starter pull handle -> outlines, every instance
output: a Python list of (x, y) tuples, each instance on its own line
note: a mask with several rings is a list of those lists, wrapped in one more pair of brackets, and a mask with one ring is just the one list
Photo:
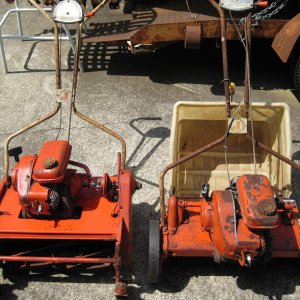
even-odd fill
[(8, 150), (8, 154), (10, 157), (14, 157), (15, 161), (15, 162), (19, 162), (20, 160), (19, 155), (22, 154), (22, 147), (16, 147)]

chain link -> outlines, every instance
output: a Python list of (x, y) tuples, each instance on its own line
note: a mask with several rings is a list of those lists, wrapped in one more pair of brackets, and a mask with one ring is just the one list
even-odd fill
[[(275, 15), (285, 7), (288, 1), (289, 0), (278, 0), (274, 2), (272, 2), (272, 4), (260, 12), (255, 14), (253, 14), (252, 18), (256, 20), (268, 19)], [(281, 3), (280, 5), (278, 4)], [(275, 10), (272, 10), (273, 9)]]
[(186, 5), (188, 10), (190, 14), (191, 19), (196, 20), (197, 19), (197, 15), (192, 13), (192, 12), (189, 5), (189, 0), (186, 0)]

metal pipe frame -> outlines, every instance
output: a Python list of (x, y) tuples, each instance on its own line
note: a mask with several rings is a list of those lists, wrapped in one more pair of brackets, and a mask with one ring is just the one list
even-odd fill
[(226, 31), (226, 27), (224, 11), (223, 10), (218, 3), (214, 0), (209, 0), (210, 4), (218, 11), (220, 17), (221, 33), (222, 56), (223, 68), (223, 80), (225, 100), (226, 106), (226, 110), (227, 118), (231, 117), (230, 96), (229, 85), (230, 81), (228, 71), (228, 61), (227, 48)]
[(9, 174), (9, 157), (8, 153), (9, 147), (10, 142), (16, 137), (32, 128), (49, 119), (58, 113), (61, 107), (61, 103), (58, 102), (54, 110), (43, 117), (26, 126), (15, 133), (14, 133), (7, 138), (5, 142), (4, 151), (4, 167), (6, 186), (9, 188), (11, 184)]
[[(2, 57), (2, 61), (4, 69), (4, 73), (6, 74), (8, 73), (8, 69), (3, 40), (6, 39), (15, 39), (45, 41), (49, 41), (56, 40), (55, 32), (53, 36), (42, 36), (24, 35), (22, 26), (21, 17), (21, 12), (33, 12), (40, 11), (52, 24), (55, 29), (52, 18), (45, 12), (51, 12), (53, 8), (41, 8), (35, 1), (28, 0), (31, 4), (35, 6), (35, 8), (20, 8), (19, 5), (18, 0), (15, 0), (15, 8), (10, 10), (5, 13), (0, 22), (0, 49)], [(8, 18), (12, 13), (16, 13), (17, 17), (17, 20), (19, 35), (1, 34), (1, 30), (3, 26)], [(64, 30), (67, 36), (59, 37), (59, 40), (68, 41), (74, 53), (75, 49), (73, 39), (68, 28), (63, 25)], [(81, 72), (85, 71), (80, 61), (79, 60), (79, 67)]]
[(73, 81), (72, 88), (72, 92), (71, 109), (76, 116), (88, 123), (94, 126), (107, 133), (113, 137), (120, 141), (122, 149), (121, 152), (121, 170), (125, 170), (126, 154), (126, 144), (124, 139), (117, 133), (103, 125), (88, 117), (78, 111), (75, 105), (76, 91), (77, 87), (78, 69), (78, 62), (82, 39), (81, 40), (81, 35), (83, 27), (83, 23), (82, 23), (78, 25), (77, 30), (76, 48), (74, 60)]
[(277, 152), (278, 151), (275, 151), (261, 142), (254, 138), (248, 133), (247, 132), (246, 137), (247, 139), (254, 143), (254, 145), (258, 148), (259, 148), (265, 152), (274, 156), (280, 160), (288, 164), (292, 167), (298, 170), (300, 170), (300, 165), (291, 160)]
[[(47, 40), (54, 40), (54, 37), (39, 37), (26, 35), (24, 37), (23, 32), (21, 20), (21, 12), (32, 12), (37, 10), (34, 8), (20, 8), (18, 5), (18, 1), (16, 0), (15, 3), (15, 8), (10, 10), (5, 13), (0, 22), (0, 45), (4, 70), (5, 74), (8, 73), (8, 69), (5, 52), (3, 43), (3, 39), (18, 39)], [(2, 35), (1, 32), (2, 27), (6, 21), (7, 19), (12, 13), (16, 13), (17, 15), (17, 20), (19, 35)], [(51, 11), (51, 9), (49, 8), (44, 8), (45, 11)]]
[[(81, 34), (83, 27), (83, 23), (77, 26), (77, 35), (75, 51), (73, 81), (71, 107), (71, 111), (73, 110), (74, 114), (83, 120), (104, 131), (120, 141), (122, 146), (121, 167), (122, 171), (125, 167), (126, 155), (126, 144), (124, 140), (120, 135), (101, 124), (95, 121), (84, 115), (77, 110), (75, 106), (75, 97), (77, 84), (78, 70), (79, 57), (81, 44)], [(47, 120), (51, 118), (58, 113), (61, 108), (61, 104), (62, 103), (58, 102), (54, 110), (43, 117), (26, 126), (15, 133), (11, 135), (6, 139), (4, 149), (4, 164), (5, 178), (6, 186), (9, 188), (11, 184), (9, 174), (9, 157), (8, 153), (9, 147), (11, 140), (23, 133)], [(56, 85), (57, 89), (61, 89), (61, 79), (60, 68), (59, 51), (58, 30), (58, 26), (46, 12), (33, 0), (27, 0), (38, 10), (47, 18), (54, 28), (55, 57), (56, 65)]]
[(251, 50), (251, 25), (252, 15), (250, 12), (246, 18), (246, 22), (245, 41), (246, 50), (245, 61), (245, 70), (244, 89), (244, 105), (243, 109), (244, 117), (248, 119), (249, 113), (249, 103), (250, 99), (249, 88), (249, 62), (247, 58), (248, 54), (250, 58)]
[(112, 258), (98, 258), (76, 257), (55, 257), (49, 256), (51, 257), (45, 256), (46, 257), (38, 256), (4, 256), (0, 255), (0, 261), (24, 262), (39, 262), (44, 263), (42, 262), (53, 263), (82, 263), (97, 264), (101, 264), (105, 263), (114, 264), (116, 259)]
[(161, 220), (160, 218), (161, 226), (164, 227), (165, 225), (165, 199), (164, 180), (165, 174), (171, 169), (199, 155), (200, 154), (205, 152), (219, 145), (225, 141), (225, 136), (228, 134), (226, 129), (225, 134), (218, 139), (211, 143), (197, 150), (196, 150), (182, 158), (170, 164), (164, 168), (160, 175), (159, 190), (160, 188), (160, 208)]
[[(17, 19), (19, 34), (22, 35), (23, 35), (22, 23), (21, 19), (21, 15), (18, 11), (17, 14)], [(15, 0), (15, 6), (17, 10), (19, 7), (19, 0)]]
[[(219, 145), (225, 141), (225, 138), (228, 133), (226, 129), (225, 135), (221, 137), (213, 142), (201, 148), (170, 164), (164, 168), (160, 175), (159, 190), (160, 188), (160, 221), (161, 227), (165, 227), (165, 199), (164, 180), (165, 174), (171, 169), (199, 155), (200, 154), (205, 152)], [(300, 165), (291, 160), (277, 152), (272, 149), (261, 142), (252, 137), (248, 132), (245, 137), (250, 141), (254, 143), (256, 147), (271, 155), (288, 164), (295, 169), (300, 170)]]
[(84, 17), (84, 22), (88, 20), (90, 18), (94, 16), (95, 16), (95, 14), (107, 4), (110, 0), (101, 0), (103, 1), (99, 3), (92, 11), (87, 13)]
[[(197, 150), (174, 162), (170, 164), (164, 168), (160, 175), (159, 187), (160, 191), (160, 222), (162, 227), (166, 226), (165, 225), (165, 201), (164, 178), (166, 173), (171, 169), (193, 158), (202, 153), (207, 151), (224, 142), (229, 132), (226, 130), (224, 135), (218, 139), (211, 143)], [(228, 67), (227, 43), (226, 36), (225, 16), (223, 10), (215, 0), (209, 0), (210, 4), (218, 11), (220, 17), (221, 33), (222, 54), (223, 68), (223, 79), (225, 100), (226, 110), (226, 118), (231, 117), (230, 94), (229, 88)]]
[(120, 141), (122, 149), (121, 152), (121, 170), (124, 170), (125, 168), (126, 156), (126, 144), (124, 139), (119, 134), (103, 125), (88, 117), (81, 113), (77, 110), (74, 101), (72, 104), (72, 108), (75, 115), (86, 122), (90, 124), (107, 133), (119, 141)]

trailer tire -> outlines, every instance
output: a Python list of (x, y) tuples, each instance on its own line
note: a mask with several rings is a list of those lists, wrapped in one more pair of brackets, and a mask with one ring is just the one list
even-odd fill
[(159, 278), (160, 269), (160, 265), (161, 243), (161, 236), (160, 225), (159, 220), (150, 220), (149, 227), (149, 254), (148, 275), (148, 282), (153, 284), (158, 282)]

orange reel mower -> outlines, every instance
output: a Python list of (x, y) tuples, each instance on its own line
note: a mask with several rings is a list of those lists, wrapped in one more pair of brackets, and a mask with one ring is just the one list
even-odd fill
[[(127, 296), (127, 285), (122, 281), (121, 270), (122, 266), (130, 263), (132, 248), (132, 224), (131, 217), (132, 195), (141, 185), (137, 183), (131, 170), (125, 168), (126, 154), (126, 144), (122, 137), (115, 132), (82, 114), (76, 109), (75, 102), (83, 16), (80, 6), (75, 1), (60, 1), (56, 8), (60, 6), (62, 10), (54, 11), (57, 15), (56, 23), (47, 14), (47, 19), (53, 24), (55, 34), (56, 72), (58, 99), (55, 109), (43, 117), (8, 137), (4, 149), (4, 167), (5, 175), (0, 184), (0, 260), (4, 276), (12, 269), (15, 272), (43, 267), (59, 269), (71, 269), (81, 267), (92, 269), (110, 266), (115, 268), (115, 292), (117, 296)], [(116, 175), (112, 176), (106, 174), (93, 176), (87, 166), (82, 163), (71, 160), (72, 147), (69, 141), (70, 129), (69, 125), (68, 140), (57, 140), (45, 142), (38, 154), (24, 156), (19, 158), (22, 148), (9, 149), (9, 145), (12, 139), (55, 115), (62, 109), (62, 104), (69, 99), (70, 105), (70, 121), (72, 113), (76, 116), (110, 135), (121, 143), (122, 153), (118, 154)], [(77, 33), (72, 92), (61, 90), (58, 34), (58, 24), (64, 21), (62, 12), (68, 11), (67, 20), (77, 23)], [(9, 156), (15, 156), (16, 163), (11, 174), (9, 171)], [(46, 14), (35, 1), (29, 0), (42, 14)], [(75, 13), (72, 20), (72, 10), (75, 6)]]
[[(160, 176), (160, 220), (151, 220), (149, 236), (149, 282), (156, 283), (159, 279), (159, 275), (162, 270), (162, 263), (169, 257), (211, 257), (218, 263), (225, 261), (235, 262), (248, 267), (259, 262), (268, 262), (274, 258), (300, 258), (300, 230), (298, 218), (298, 209), (296, 201), (289, 198), (291, 193), (291, 167), (300, 170), (300, 166), (291, 160), (291, 143), (289, 110), (287, 105), (282, 103), (252, 103), (250, 95), (250, 75), (249, 66), (251, 26), (251, 12), (244, 20), (244, 40), (246, 52), (246, 62), (244, 99), (239, 103), (231, 102), (234, 88), (228, 77), (226, 34), (223, 9), (213, 0), (209, 2), (219, 11), (222, 31), (222, 47), (225, 105), (218, 102), (179, 102), (174, 106), (171, 136), (171, 157), (172, 163), (165, 167)], [(169, 191), (170, 197), (165, 204), (164, 177), (171, 169)]]

